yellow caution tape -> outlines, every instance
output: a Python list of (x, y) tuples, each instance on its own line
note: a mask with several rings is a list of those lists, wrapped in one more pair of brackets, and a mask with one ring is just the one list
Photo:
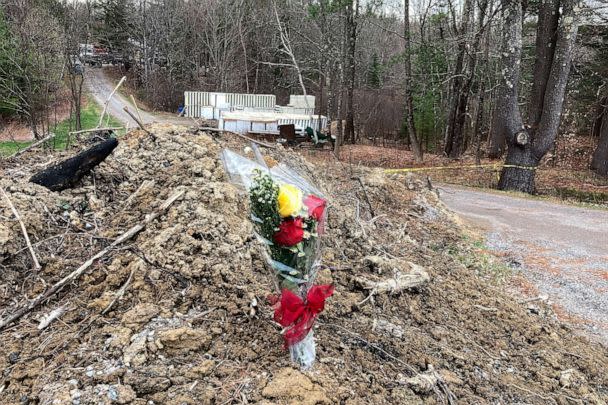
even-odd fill
[(510, 165), (504, 164), (506, 165), (501, 165), (501, 167), (513, 168), (517, 168), (527, 170), (537, 170), (538, 167), (536, 166), (526, 166), (514, 165)]
[(411, 168), (391, 169), (385, 169), (384, 172), (387, 173), (393, 173), (414, 172), (421, 171), (444, 170), (455, 169), (478, 168), (517, 168), (527, 170), (537, 170), (537, 167), (529, 166), (525, 166), (501, 164), (489, 164), (485, 165), (473, 165), (451, 166), (422, 167)]

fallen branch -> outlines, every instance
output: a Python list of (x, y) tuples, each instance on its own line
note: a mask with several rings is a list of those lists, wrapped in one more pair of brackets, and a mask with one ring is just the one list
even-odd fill
[(127, 106), (124, 106), (123, 110), (137, 123), (139, 127), (147, 133), (147, 134), (152, 135), (152, 133), (146, 129), (141, 121), (129, 110)]
[(226, 133), (228, 133), (236, 135), (244, 139), (259, 145), (267, 148), (276, 149), (276, 146), (274, 145), (259, 141), (241, 134), (236, 132), (221, 129), (217, 128), (207, 127), (201, 127), (200, 130), (211, 132)]
[(511, 383), (512, 384), (507, 384), (510, 386), (534, 396), (535, 396), (545, 401), (551, 401), (551, 402), (556, 404), (557, 403), (555, 399), (551, 396), (545, 396), (539, 393), (535, 392), (523, 387), (521, 387), (515, 384)]
[(414, 375), (418, 374), (418, 371), (411, 365), (402, 360), (383, 349), (381, 347), (370, 342), (357, 333), (336, 324), (330, 323), (324, 323), (321, 321), (316, 321), (320, 325), (325, 325), (346, 332), (356, 339), (368, 346), (381, 353), (385, 356), (393, 360), (401, 365)]
[(85, 133), (93, 132), (108, 131), (114, 131), (119, 130), (125, 128), (123, 127), (105, 127), (103, 128), (97, 128), (74, 131), (69, 132), (70, 135), (77, 135)]
[(138, 117), (141, 122), (143, 122), (143, 120), (140, 114), (140, 111), (137, 104), (135, 99), (133, 95), (131, 93), (130, 98), (134, 106)]
[(14, 158), (26, 152), (27, 151), (32, 149), (49, 140), (55, 137), (55, 134), (51, 133), (46, 137), (32, 144), (27, 147), (20, 150), (10, 156), (10, 158)]
[(141, 191), (145, 189), (150, 189), (154, 186), (155, 182), (152, 180), (144, 180), (140, 186), (128, 197), (119, 209), (118, 212), (121, 212), (125, 210), (132, 202)]
[(40, 330), (44, 329), (50, 325), (55, 319), (57, 319), (63, 315), (67, 310), (68, 309), (64, 306), (60, 306), (62, 307), (57, 308), (41, 318), (40, 322), (38, 326), (38, 330)]
[(0, 188), (1, 192), (13, 214), (19, 223), (28, 248), (30, 252), (34, 265), (34, 270), (37, 271), (41, 269), (41, 265), (39, 263), (32, 245), (24, 223), (23, 222), (19, 213), (15, 207), (12, 203), (8, 195), (3, 188)]
[(360, 177), (356, 176), (358, 177), (354, 177), (350, 178), (358, 181), (364, 194), (365, 199), (370, 211), (371, 216), (372, 218), (376, 216), (371, 203), (365, 187)]
[(404, 382), (414, 391), (420, 394), (427, 394), (433, 390), (438, 383), (440, 377), (438, 373), (434, 369), (432, 365), (429, 365), (426, 372), (416, 374), (414, 377), (408, 378)]
[(117, 85), (105, 101), (103, 110), (99, 120), (98, 127), (97, 125), (98, 129), (102, 125), (104, 116), (105, 116), (107, 109), (107, 107), (111, 99), (119, 88), (124, 82), (126, 80), (126, 76), (123, 76)]
[(154, 267), (160, 271), (168, 275), (172, 276), (175, 280), (179, 282), (183, 289), (189, 287), (189, 282), (187, 278), (178, 273), (165, 268), (149, 259), (144, 252), (139, 249), (135, 247), (131, 247), (131, 252), (141, 259), (147, 264)]
[(131, 281), (134, 274), (135, 270), (132, 270), (128, 278), (124, 284), (118, 291), (115, 295), (114, 299), (112, 301), (101, 313), (105, 315), (113, 306), (118, 300), (122, 298)]
[(0, 331), (10, 324), (18, 320), (46, 301), (48, 299), (60, 291), (69, 283), (73, 282), (81, 276), (99, 259), (106, 255), (116, 247), (126, 241), (132, 238), (144, 229), (150, 223), (161, 215), (178, 199), (186, 192), (182, 190), (175, 193), (170, 197), (154, 212), (146, 216), (142, 222), (132, 227), (127, 231), (121, 235), (110, 245), (90, 258), (78, 268), (31, 301), (26, 306), (19, 309), (11, 315), (0, 321)]

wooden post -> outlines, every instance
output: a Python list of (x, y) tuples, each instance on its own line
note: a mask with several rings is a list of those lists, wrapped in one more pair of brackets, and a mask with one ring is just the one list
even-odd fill
[(117, 85), (111, 93), (106, 100), (102, 113), (99, 120), (98, 127), (101, 127), (107, 108), (108, 105), (111, 99), (119, 88), (124, 82), (126, 80), (126, 76), (123, 76)]

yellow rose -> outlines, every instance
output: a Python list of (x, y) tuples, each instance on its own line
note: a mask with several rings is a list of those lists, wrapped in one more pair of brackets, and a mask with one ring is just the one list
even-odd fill
[(302, 208), (302, 191), (294, 185), (288, 184), (284, 184), (279, 187), (278, 199), (278, 203), (279, 213), (281, 217), (295, 216), (299, 213)]

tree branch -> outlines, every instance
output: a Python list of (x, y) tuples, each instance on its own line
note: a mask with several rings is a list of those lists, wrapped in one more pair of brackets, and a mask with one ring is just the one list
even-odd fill
[(13, 214), (19, 223), (24, 237), (31, 256), (34, 264), (34, 270), (37, 271), (41, 269), (41, 265), (40, 265), (35, 253), (25, 226), (18, 211), (12, 203), (8, 195), (3, 188), (0, 188), (0, 192), (1, 192)]
[(65, 277), (50, 288), (28, 303), (26, 306), (19, 309), (11, 315), (0, 321), (0, 331), (10, 324), (18, 320), (43, 303), (52, 296), (60, 291), (69, 283), (73, 282), (86, 272), (96, 261), (106, 255), (116, 247), (126, 241), (132, 238), (144, 229), (150, 223), (161, 215), (177, 200), (185, 193), (185, 189), (176, 192), (172, 195), (154, 212), (146, 216), (142, 222), (132, 227), (127, 231), (121, 235), (110, 245), (90, 258), (78, 268)]

